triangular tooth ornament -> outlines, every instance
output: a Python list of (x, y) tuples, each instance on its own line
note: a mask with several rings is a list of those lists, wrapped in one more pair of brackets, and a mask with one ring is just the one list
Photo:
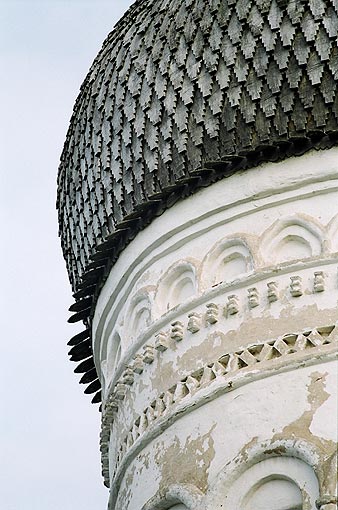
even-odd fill
[(165, 410), (166, 407), (164, 401), (163, 402), (163, 397), (161, 397), (156, 400), (155, 409), (155, 414), (156, 418), (158, 418), (162, 415)]
[(297, 351), (301, 351), (306, 349), (308, 345), (308, 338), (302, 334), (299, 334), (295, 343), (295, 348)]
[(189, 393), (194, 393), (194, 391), (198, 388), (200, 384), (198, 380), (192, 376), (190, 374), (187, 378), (187, 381), (186, 379), (185, 384), (188, 389)]
[(204, 369), (202, 377), (200, 381), (200, 386), (203, 386), (208, 384), (213, 380), (215, 379), (215, 375), (211, 368), (209, 367), (204, 368)]
[(261, 350), (257, 355), (256, 357), (259, 362), (267, 361), (271, 359), (272, 359), (272, 351), (273, 349), (271, 345), (269, 344), (264, 344)]
[(251, 366), (257, 363), (257, 360), (255, 356), (251, 354), (248, 350), (246, 350), (239, 354), (238, 353), (238, 358), (245, 363), (246, 366)]
[(186, 383), (180, 382), (176, 385), (175, 394), (174, 392), (173, 402), (177, 403), (181, 400), (188, 394), (188, 390), (185, 384)]
[(323, 338), (316, 330), (312, 330), (310, 334), (308, 335), (307, 336), (308, 341), (314, 346), (318, 346), (323, 344)]
[(140, 435), (144, 433), (148, 427), (148, 421), (146, 415), (144, 413), (140, 416), (140, 420), (139, 427), (138, 427)]
[(149, 406), (145, 412), (148, 423), (149, 424), (154, 421), (156, 417), (155, 415), (155, 411), (153, 407), (151, 406)]
[(170, 408), (173, 403), (174, 397), (172, 392), (170, 391), (166, 391), (162, 399), (165, 407), (165, 411), (166, 411)]
[(223, 364), (219, 363), (221, 362), (216, 361), (213, 365), (212, 367), (212, 371), (213, 371), (216, 377), (224, 375), (227, 371)]

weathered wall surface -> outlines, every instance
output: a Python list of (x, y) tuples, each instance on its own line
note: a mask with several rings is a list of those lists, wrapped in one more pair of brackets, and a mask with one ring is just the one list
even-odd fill
[[(206, 509), (243, 508), (239, 506), (226, 505), (227, 493), (225, 489), (228, 476), (241, 473), (242, 469), (251, 465), (251, 452), (255, 451), (253, 457), (259, 460), (284, 457), (305, 458), (313, 450), (319, 466), (335, 451), (337, 438), (337, 402), (335, 361), (272, 376), (267, 379), (261, 379), (222, 395), (179, 419), (163, 433), (145, 447), (127, 468), (121, 486), (116, 509), (131, 508), (140, 508), (158, 492), (164, 495), (167, 488), (174, 484), (191, 485), (204, 494)], [(308, 481), (307, 494), (312, 503), (304, 508), (315, 509), (315, 502), (319, 497), (319, 484), (314, 474), (316, 469), (312, 468), (313, 474)], [(250, 479), (238, 486), (243, 498), (252, 486)], [(305, 467), (305, 463), (296, 470), (304, 477), (311, 471)], [(272, 469), (268, 474), (275, 475)]]
[[(191, 509), (250, 508), (280, 510), (284, 508), (314, 509), (316, 504), (323, 510), (336, 508), (333, 460), (337, 438), (337, 403), (335, 362), (337, 341), (338, 261), (338, 210), (337, 149), (312, 153), (274, 165), (270, 164), (225, 179), (173, 206), (136, 237), (114, 266), (99, 298), (93, 323), (95, 361), (103, 386), (103, 411), (101, 444), (104, 480), (111, 488), (111, 510), (156, 510), (182, 504)], [(277, 498), (280, 493), (286, 494), (284, 501)]]

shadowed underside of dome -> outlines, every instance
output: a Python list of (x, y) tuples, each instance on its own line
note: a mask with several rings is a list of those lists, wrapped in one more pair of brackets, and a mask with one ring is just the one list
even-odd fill
[[(70, 321), (84, 320), (87, 324), (98, 291), (118, 255), (139, 230), (178, 199), (237, 170), (252, 167), (263, 161), (273, 161), (314, 148), (328, 148), (337, 142), (338, 122), (337, 76), (338, 70), (338, 0), (142, 0), (134, 4), (106, 40), (83, 84), (75, 106), (61, 159), (58, 181), (58, 205), (61, 242), (77, 303), (70, 308), (76, 313)], [(75, 346), (70, 353), (75, 361), (82, 361), (81, 371), (93, 370), (90, 341), (85, 339), (71, 341)], [(97, 390), (95, 377), (89, 392)]]

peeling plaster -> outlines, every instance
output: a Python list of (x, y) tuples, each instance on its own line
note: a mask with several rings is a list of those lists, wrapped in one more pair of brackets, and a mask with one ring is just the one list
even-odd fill
[[(114, 320), (121, 321), (131, 308), (132, 296), (147, 286), (153, 307), (152, 324), (130, 340), (128, 336), (128, 317), (124, 318), (126, 348), (116, 372), (112, 377), (111, 396), (115, 399), (114, 384), (123, 380), (126, 365), (133, 371), (133, 359), (136, 354), (144, 360), (141, 369), (136, 365), (133, 383), (118, 402), (119, 411), (114, 415), (113, 436), (110, 446), (112, 497), (110, 510), (137, 510), (167, 493), (169, 486), (190, 484), (207, 495), (221, 470), (235, 458), (239, 469), (245, 468), (253, 449), (265, 448), (260, 459), (290, 455), (290, 444), (302, 441), (312, 444), (319, 456), (315, 465), (323, 494), (332, 490), (332, 478), (334, 442), (332, 427), (326, 417), (334, 402), (331, 395), (335, 392), (332, 373), (335, 333), (328, 339), (321, 333), (323, 340), (307, 350), (299, 338), (321, 326), (333, 326), (337, 321), (338, 290), (337, 285), (337, 253), (331, 253), (326, 238), (322, 244), (324, 252), (311, 258), (271, 264), (269, 250), (264, 247), (264, 236), (274, 222), (295, 216), (311, 215), (311, 223), (321, 222), (323, 237), (328, 231), (326, 225), (334, 211), (326, 206), (328, 202), (336, 204), (334, 180), (320, 182), (319, 169), (314, 187), (306, 183), (287, 191), (281, 186), (276, 196), (260, 194), (256, 202), (233, 203), (216, 211), (211, 210), (188, 224), (180, 223), (175, 205), (163, 224), (163, 246), (156, 245), (157, 238), (152, 238), (152, 225), (132, 242), (140, 255), (144, 249), (145, 257), (136, 260), (131, 257), (118, 261), (103, 291), (100, 310), (94, 322), (102, 343), (114, 330)], [(203, 284), (204, 264), (216, 243), (237, 233), (252, 243), (249, 248), (256, 266), (246, 275), (210, 288)], [(196, 287), (201, 293), (179, 304), (158, 317), (159, 306), (155, 303), (159, 282), (165, 282), (168, 268), (196, 256)], [(224, 378), (219, 366), (213, 378), (211, 366), (229, 352), (237, 359), (255, 357), (254, 361), (229, 371)], [(206, 374), (197, 392), (193, 374), (203, 366)], [(109, 286), (124, 263), (125, 283)], [(290, 353), (284, 355), (276, 343), (289, 338)], [(323, 273), (324, 289), (315, 290), (315, 276)], [(261, 169), (260, 176), (265, 185), (271, 177), (266, 167)], [(239, 306), (233, 313), (229, 307), (229, 299), (233, 293)], [(145, 345), (153, 350), (153, 359), (142, 358)], [(301, 293), (293, 292), (292, 277), (300, 282)], [(273, 283), (273, 300), (268, 292), (269, 283)], [(197, 194), (190, 202), (198, 210)], [(178, 322), (180, 331), (177, 336), (172, 324)], [(248, 299), (250, 289), (254, 291), (253, 302)], [(300, 340), (296, 348), (290, 337)], [(260, 359), (260, 344), (266, 348)], [(187, 374), (192, 376), (185, 388)], [(244, 175), (234, 180), (239, 184)], [(158, 333), (162, 343), (156, 344)], [(271, 347), (273, 354), (265, 356)], [(119, 457), (115, 463), (115, 450)], [(192, 312), (194, 319), (188, 323)]]
[(307, 396), (308, 407), (298, 419), (285, 426), (281, 432), (274, 435), (273, 440), (275, 440), (285, 437), (290, 438), (303, 438), (310, 442), (319, 446), (324, 451), (331, 451), (334, 446), (334, 442), (313, 435), (310, 430), (312, 422), (317, 411), (328, 399), (330, 396), (325, 390), (325, 381), (328, 374), (315, 371), (310, 376), (311, 381), (308, 383), (307, 387), (308, 391)]
[(176, 483), (185, 484), (189, 483), (194, 485), (204, 492), (207, 488), (208, 484), (208, 471), (215, 454), (212, 432), (215, 427), (214, 425), (209, 432), (194, 439), (190, 436), (186, 438), (183, 445), (178, 436), (174, 436), (171, 446), (163, 450), (161, 443), (157, 444), (155, 456), (156, 462), (160, 470), (160, 481), (159, 486), (161, 491), (170, 485)]

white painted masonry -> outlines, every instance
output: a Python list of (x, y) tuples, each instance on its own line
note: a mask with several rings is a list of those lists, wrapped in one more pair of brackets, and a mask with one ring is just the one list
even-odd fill
[(93, 335), (95, 363), (103, 386), (103, 405), (101, 444), (103, 471), (106, 485), (110, 487), (110, 509), (121, 510), (299, 510), (333, 510), (337, 508), (336, 459), (337, 429), (338, 247), (338, 148), (264, 165), (224, 179), (179, 202), (156, 219), (127, 246), (111, 271), (98, 299), (93, 324)]

